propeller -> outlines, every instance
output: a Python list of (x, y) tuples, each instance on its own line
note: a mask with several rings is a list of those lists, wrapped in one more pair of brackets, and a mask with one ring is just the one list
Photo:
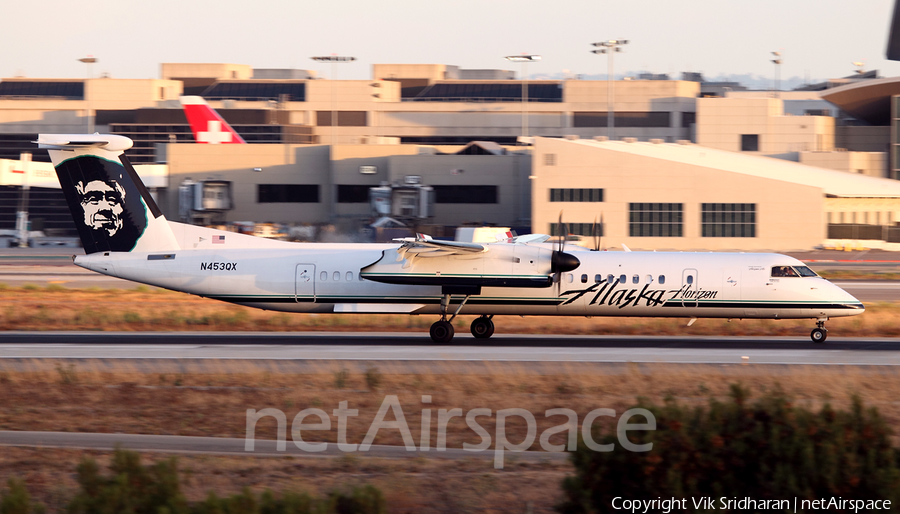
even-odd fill
[(557, 286), (557, 295), (559, 296), (561, 289), (562, 273), (574, 270), (580, 265), (580, 261), (573, 255), (564, 252), (565, 245), (568, 235), (567, 225), (563, 221), (562, 211), (560, 212), (558, 224), (557, 223), (559, 240), (558, 239), (557, 249), (552, 252), (551, 261), (551, 271), (554, 275), (554, 281)]
[(599, 219), (599, 224), (596, 216), (592, 228), (593, 246), (592, 251), (599, 251), (601, 247), (602, 235), (603, 216), (601, 212)]

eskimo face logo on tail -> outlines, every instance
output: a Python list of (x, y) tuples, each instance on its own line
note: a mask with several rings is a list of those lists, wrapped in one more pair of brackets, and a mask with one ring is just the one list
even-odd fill
[(87, 183), (77, 182), (74, 187), (80, 198), (80, 202), (84, 213), (84, 224), (96, 231), (105, 231), (108, 237), (112, 237), (124, 227), (124, 201), (126, 194), (125, 189), (114, 180), (105, 181), (99, 180), (94, 180)]
[(123, 165), (117, 162), (92, 155), (82, 155), (64, 161), (57, 166), (57, 172), (86, 253), (109, 251), (127, 252), (132, 250), (148, 226), (148, 213), (139, 188)]

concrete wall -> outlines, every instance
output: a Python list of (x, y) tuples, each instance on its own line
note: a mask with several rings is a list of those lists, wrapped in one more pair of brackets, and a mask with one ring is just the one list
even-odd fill
[(162, 63), (160, 66), (160, 77), (164, 79), (177, 78), (212, 78), (224, 80), (240, 80), (253, 78), (253, 70), (250, 65), (221, 63)]
[(882, 178), (889, 178), (887, 159), (887, 154), (883, 152), (857, 152), (836, 151), (832, 152), (799, 152), (799, 162), (807, 165)]
[[(390, 165), (391, 158), (400, 155), (415, 155), (420, 148), (415, 145), (401, 145), (340, 145), (333, 147), (331, 165), (333, 181), (336, 190), (336, 185), (367, 185), (371, 187), (377, 186), (384, 182), (391, 182)], [(368, 203), (338, 203), (335, 200), (334, 211), (338, 217), (351, 217), (358, 218), (370, 216), (370, 208)], [(363, 174), (359, 171), (361, 166), (375, 166), (378, 171), (374, 174)]]
[[(170, 108), (178, 106), (178, 99), (183, 90), (181, 81), (150, 79), (99, 79), (85, 79), (85, 100), (44, 99), (40, 98), (26, 99), (0, 99), (0, 133), (27, 133), (31, 132), (60, 133), (84, 133), (87, 129), (87, 112), (99, 110), (129, 110), (165, 106)], [(96, 129), (103, 130), (103, 126)]]
[(900, 199), (884, 198), (825, 198), (826, 223), (839, 224), (864, 224), (893, 226), (896, 222), (900, 222)]
[(422, 185), (492, 185), (498, 187), (498, 204), (436, 204), (434, 223), (446, 225), (457, 225), (469, 223), (515, 226), (526, 224), (530, 214), (530, 188), (528, 184), (530, 171), (530, 157), (526, 154), (497, 155), (429, 155), (397, 156), (389, 157), (390, 181), (402, 184), (406, 175), (420, 176)]
[(427, 79), (431, 81), (435, 81), (456, 78), (458, 67), (439, 64), (374, 64), (372, 68), (372, 76), (376, 79), (402, 79), (406, 78), (415, 79)]
[(849, 151), (870, 152), (887, 152), (890, 145), (890, 126), (837, 126), (835, 133), (835, 147), (845, 149)]
[[(243, 221), (294, 223), (300, 222), (321, 223), (329, 221), (327, 206), (331, 200), (330, 187), (330, 150), (327, 146), (258, 144), (243, 145), (169, 144), (167, 150), (169, 162), (169, 184), (174, 193), (168, 195), (165, 204), (160, 206), (167, 218), (178, 220), (178, 201), (177, 188), (186, 177), (196, 181), (208, 179), (233, 181), (233, 198), (235, 209), (226, 213), (225, 221)], [(320, 203), (267, 203), (261, 204), (257, 202), (257, 184), (320, 184)], [(262, 168), (262, 172), (253, 172), (256, 167)]]
[(703, 146), (737, 152), (741, 151), (741, 135), (758, 135), (759, 147), (755, 154), (782, 154), (790, 152), (811, 151), (831, 151), (834, 147), (835, 126), (833, 117), (821, 116), (785, 116), (782, 100), (777, 98), (730, 98), (697, 98), (697, 143)]
[[(605, 226), (604, 247), (615, 247), (623, 243), (635, 250), (809, 250), (825, 240), (824, 196), (820, 188), (794, 184), (638, 155), (559, 140), (537, 138), (534, 150), (532, 193), (533, 232), (548, 233), (562, 210), (566, 223), (590, 223), (602, 214)], [(725, 238), (701, 237), (701, 203), (756, 203), (756, 238)], [(683, 237), (629, 237), (629, 206), (631, 202), (683, 203)], [(600, 203), (549, 202), (549, 188), (604, 188), (604, 201)], [(554, 154), (556, 165), (548, 165), (547, 154)]]
[[(169, 168), (169, 193), (159, 205), (169, 219), (178, 220), (178, 186), (187, 178), (197, 181), (208, 179), (232, 181), (235, 209), (225, 214), (226, 221), (244, 221), (295, 223), (324, 223), (341, 218), (366, 218), (370, 213), (368, 203), (337, 203), (337, 185), (358, 185), (377, 186), (384, 182), (402, 184), (406, 175), (420, 175), (423, 185), (498, 185), (498, 204), (437, 204), (432, 224), (455, 225), (471, 222), (516, 225), (526, 224), (530, 211), (530, 158), (526, 153), (495, 156), (467, 155), (419, 155), (420, 150), (434, 153), (438, 149), (413, 145), (340, 145), (333, 147), (314, 145), (226, 145), (168, 144), (167, 149)], [(319, 203), (257, 203), (257, 184), (319, 184)], [(376, 166), (377, 174), (360, 174), (360, 166)]]

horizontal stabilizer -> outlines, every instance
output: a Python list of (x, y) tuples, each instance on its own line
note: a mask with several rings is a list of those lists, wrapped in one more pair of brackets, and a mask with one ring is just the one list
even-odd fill
[(88, 148), (93, 147), (102, 148), (111, 152), (123, 152), (129, 149), (133, 146), (132, 140), (124, 136), (105, 134), (41, 134), (34, 143), (38, 144), (40, 149)]

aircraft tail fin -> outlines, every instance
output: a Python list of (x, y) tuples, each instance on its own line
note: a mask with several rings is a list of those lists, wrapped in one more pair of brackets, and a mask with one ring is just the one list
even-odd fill
[(144, 251), (168, 251), (178, 249), (178, 244), (165, 218), (124, 153), (133, 143), (128, 137), (114, 135), (40, 134), (37, 142), (40, 148), (48, 150), (86, 253)]
[(180, 100), (196, 142), (208, 144), (246, 144), (245, 140), (200, 96), (181, 96)]

